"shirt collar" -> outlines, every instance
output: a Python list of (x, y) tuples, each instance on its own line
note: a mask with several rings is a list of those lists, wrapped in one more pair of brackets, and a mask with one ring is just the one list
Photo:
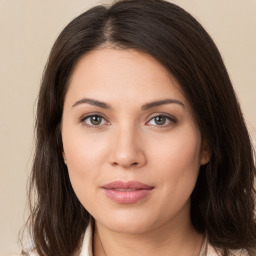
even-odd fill
[(93, 236), (93, 230), (91, 222), (90, 222), (87, 227), (86, 230), (85, 234), (84, 234), (82, 246), (81, 251), (79, 256), (93, 256), (92, 244)]
[[(79, 256), (93, 256), (93, 252), (92, 248), (94, 247), (92, 246), (93, 240), (93, 230), (92, 223), (90, 222), (87, 227), (84, 235), (83, 240), (81, 251)], [(213, 256), (217, 255), (213, 248), (208, 244), (208, 240), (206, 235), (205, 237), (202, 246), (199, 256)]]

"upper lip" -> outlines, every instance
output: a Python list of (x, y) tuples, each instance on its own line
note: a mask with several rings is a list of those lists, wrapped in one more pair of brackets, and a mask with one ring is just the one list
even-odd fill
[(115, 181), (110, 183), (109, 183), (102, 186), (102, 188), (107, 189), (152, 189), (155, 187), (136, 181), (126, 181), (128, 182), (120, 181)]

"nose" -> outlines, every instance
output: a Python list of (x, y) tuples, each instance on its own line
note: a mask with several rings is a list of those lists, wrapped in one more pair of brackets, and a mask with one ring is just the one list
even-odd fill
[(110, 155), (110, 161), (111, 165), (121, 167), (127, 169), (135, 167), (140, 167), (146, 164), (146, 157), (143, 143), (140, 134), (141, 133), (135, 129), (137, 128), (130, 128), (130, 129), (126, 127), (126, 129), (119, 128), (113, 135), (111, 150)]

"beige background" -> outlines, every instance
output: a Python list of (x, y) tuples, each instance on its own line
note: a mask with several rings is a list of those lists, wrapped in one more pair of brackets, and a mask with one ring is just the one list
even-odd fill
[[(0, 255), (5, 255), (18, 250), (17, 241), (17, 235), (24, 222), (25, 214), (26, 181), (30, 168), (33, 155), (33, 129), (37, 95), (42, 71), (51, 46), (59, 33), (70, 20), (88, 8), (98, 3), (109, 3), (109, 0), (43, 0), (0, 0), (0, 140)], [(183, 7), (194, 15), (203, 25), (212, 36), (221, 52), (240, 100), (247, 124), (255, 142), (256, 134), (256, 117), (255, 113), (256, 101), (256, 88), (255, 84), (256, 64), (256, 0), (173, 0), (173, 2)]]

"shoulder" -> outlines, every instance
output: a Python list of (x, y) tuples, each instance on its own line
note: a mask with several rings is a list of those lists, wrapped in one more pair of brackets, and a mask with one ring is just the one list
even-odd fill
[(25, 252), (25, 255), (30, 256), (39, 256), (39, 254), (33, 249), (25, 249), (24, 253), (19, 253), (9, 254), (5, 256), (23, 256)]
[[(206, 256), (221, 256), (220, 252), (217, 252), (219, 251), (215, 249), (212, 245), (208, 244), (207, 248), (207, 252)], [(232, 255), (235, 256), (249, 256), (248, 252), (247, 251), (247, 250), (242, 249), (240, 250), (232, 250)]]
[[(28, 254), (26, 255), (31, 256), (40, 256), (35, 252), (28, 252)], [(10, 255), (6, 255), (9, 256), (24, 256), (21, 254), (8, 254)]]

